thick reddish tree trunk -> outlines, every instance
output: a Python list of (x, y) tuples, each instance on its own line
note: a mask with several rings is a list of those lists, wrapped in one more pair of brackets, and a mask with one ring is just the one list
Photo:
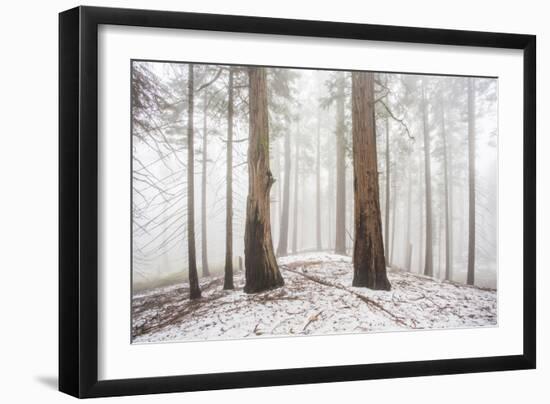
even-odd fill
[(201, 293), (198, 281), (196, 258), (195, 235), (194, 204), (194, 122), (193, 118), (194, 112), (194, 73), (193, 66), (191, 63), (188, 68), (188, 106), (187, 139), (188, 158), (187, 165), (187, 218), (188, 252), (188, 262), (189, 264), (188, 273), (190, 289), (190, 299), (196, 299), (201, 297)]
[(269, 166), (269, 140), (266, 72), (264, 68), (249, 68), (249, 121), (250, 125), (249, 134), (248, 159), (249, 185), (247, 201), (245, 236), (245, 283), (244, 292), (253, 293), (282, 286), (284, 282), (277, 265), (272, 243), (270, 219), (270, 190), (274, 182)]
[(353, 149), (354, 192), (355, 212), (354, 216), (355, 228), (355, 238), (353, 256), (354, 275), (353, 280), (353, 286), (365, 286), (372, 289), (389, 290), (390, 284), (387, 277), (382, 232), (381, 216), (379, 198), (378, 168), (377, 161), (374, 104), (374, 74), (369, 72), (352, 72), (352, 127)]

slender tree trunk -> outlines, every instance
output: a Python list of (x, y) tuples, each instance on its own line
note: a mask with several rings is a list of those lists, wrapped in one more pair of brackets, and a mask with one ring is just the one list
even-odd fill
[(270, 190), (274, 181), (269, 166), (269, 135), (266, 68), (249, 68), (249, 120), (250, 121), (248, 155), (249, 187), (247, 201), (245, 236), (245, 283), (244, 292), (249, 293), (254, 293), (284, 285), (284, 281), (279, 271), (274, 253), (271, 235), (270, 214)]
[(449, 181), (448, 182), (448, 198), (449, 220), (448, 230), (449, 238), (449, 280), (453, 280), (453, 273), (454, 251), (454, 222), (453, 207), (454, 203), (453, 188), (453, 181), (454, 177), (453, 168), (453, 148), (452, 137), (447, 137), (447, 140), (448, 170)]
[(288, 241), (289, 223), (290, 181), (291, 159), (290, 133), (290, 128), (287, 126), (284, 137), (284, 179), (283, 202), (281, 220), (279, 228), (279, 241), (277, 251), (277, 256), (286, 256), (288, 253)]
[(439, 246), (439, 266), (438, 275), (439, 279), (443, 278), (444, 274), (442, 270), (443, 266), (443, 258), (445, 254), (444, 240), (445, 234), (443, 230), (444, 230), (444, 225), (445, 221), (444, 216), (444, 210), (441, 210), (439, 216), (439, 237), (438, 235), (439, 241), (438, 240)]
[(346, 216), (347, 220), (346, 229), (346, 255), (349, 251), (353, 252), (353, 249), (355, 237), (354, 232), (355, 228), (354, 209), (354, 196), (353, 173), (353, 167), (350, 167), (350, 172), (347, 176), (349, 180), (346, 186), (347, 191), (346, 200)]
[[(386, 199), (385, 206), (385, 213), (384, 232), (385, 250), (388, 254), (390, 250), (390, 241), (389, 237), (390, 223), (390, 199), (391, 195), (390, 184), (391, 179), (390, 166), (390, 154), (389, 131), (389, 127), (388, 120), (386, 117), (385, 122), (385, 163), (386, 167), (385, 198)], [(389, 259), (389, 255), (387, 258)]]
[(468, 82), (468, 144), (469, 188), (469, 221), (468, 254), (467, 285), (473, 285), (475, 281), (475, 195), (475, 112), (475, 98), (474, 79), (469, 77)]
[[(460, 236), (458, 240), (458, 244), (457, 249), (461, 252), (461, 256), (465, 250), (465, 242), (467, 242), (468, 236), (466, 228), (466, 220), (459, 220), (458, 223), (459, 224), (458, 229), (458, 233)], [(459, 192), (461, 202), (459, 205), (460, 211), (459, 218), (466, 218), (467, 213), (466, 211), (468, 203), (468, 192), (464, 192), (464, 189), (460, 189)], [(468, 183), (468, 174), (466, 171), (465, 177), (461, 183)]]
[(233, 276), (233, 130), (234, 108), (233, 91), (234, 93), (234, 72), (231, 67), (229, 71), (228, 90), (227, 125), (227, 137), (226, 178), (226, 246), (225, 257), (224, 280), (224, 290), (234, 289)]
[(316, 246), (318, 251), (322, 251), (321, 228), (321, 189), (320, 174), (321, 170), (320, 163), (320, 125), (321, 115), (320, 104), (317, 107), (317, 126), (316, 149)]
[(294, 189), (293, 196), (294, 200), (293, 205), (293, 225), (292, 246), (292, 250), (295, 255), (297, 252), (298, 246), (297, 242), (298, 230), (298, 203), (299, 181), (299, 142), (298, 140), (300, 128), (298, 123), (298, 131), (295, 138), (295, 162), (294, 185)]
[(328, 179), (328, 187), (326, 197), (326, 201), (328, 208), (328, 237), (327, 244), (330, 246), (334, 245), (333, 228), (334, 224), (333, 220), (334, 216), (334, 207), (333, 205), (335, 197), (335, 193), (333, 192), (335, 184), (334, 176), (334, 170), (330, 169)]
[[(284, 182), (280, 181), (279, 180), (278, 188), (279, 208), (278, 206), (279, 221), (278, 223), (280, 224), (283, 212), (283, 190)], [(281, 155), (281, 151), (280, 146), (279, 144), (278, 151), (279, 151), (277, 156), (278, 160), (278, 169), (280, 173), (282, 172)], [(280, 225), (278, 229), (279, 233), (279, 239), (280, 237), (280, 232), (281, 230)], [(282, 174), (280, 174), (281, 180), (282, 178)], [(284, 155), (283, 157), (283, 164), (284, 162)]]
[(421, 160), (420, 153), (418, 153), (418, 204), (419, 212), (418, 220), (419, 224), (418, 251), (418, 273), (423, 273), (423, 253), (424, 231), (424, 194), (422, 184), (422, 164)]
[(354, 187), (355, 213), (355, 238), (353, 260), (354, 269), (353, 286), (365, 286), (373, 289), (390, 290), (390, 284), (387, 277), (382, 232), (379, 192), (375, 126), (374, 101), (374, 74), (370, 72), (352, 72), (352, 127), (353, 149)]
[[(274, 155), (271, 157), (274, 165), (274, 175), (276, 179), (275, 185), (276, 189), (276, 206), (277, 204), (276, 212), (274, 212), (272, 223), (276, 223), (277, 237), (277, 242), (275, 242), (275, 236), (274, 239), (274, 244), (278, 245), (278, 240), (280, 237), (280, 227), (282, 212), (282, 203), (283, 199), (282, 195), (283, 183), (283, 176), (284, 174), (282, 170), (281, 159), (281, 154), (282, 154), (280, 145), (278, 141), (274, 141), (273, 144)], [(272, 231), (274, 230), (272, 226)]]
[(433, 276), (433, 251), (432, 204), (431, 175), (431, 156), (429, 132), (427, 125), (427, 110), (424, 79), (422, 81), (422, 119), (423, 123), (424, 145), (425, 171), (425, 188), (426, 210), (426, 241), (425, 260), (424, 275), (429, 276)]
[(411, 156), (409, 153), (408, 162), (408, 180), (407, 203), (407, 218), (406, 241), (406, 267), (409, 272), (411, 271), (412, 259), (412, 246), (410, 237), (411, 227), (411, 209), (412, 189), (411, 160)]
[[(281, 223), (281, 211), (280, 207), (281, 203), (281, 194), (282, 196), (281, 187), (282, 182), (281, 179), (281, 170), (279, 158), (280, 151), (278, 142), (274, 141), (273, 150), (274, 155), (272, 159), (274, 166), (274, 175), (276, 179), (275, 186), (277, 191), (276, 194), (276, 198), (274, 202), (272, 202), (271, 212), (272, 216), (272, 223)], [(278, 241), (280, 237), (280, 226), (273, 226), (272, 231), (273, 243), (278, 245)]]
[[(300, 225), (298, 235), (299, 233), (299, 241), (297, 249), (297, 251), (300, 251), (304, 249), (304, 229), (306, 226), (306, 217), (303, 213), (303, 210), (299, 216), (299, 221)], [(299, 200), (304, 201), (306, 197), (306, 193), (303, 185), (303, 181), (304, 180), (300, 179), (300, 184), (302, 185), (300, 188), (300, 196)]]
[[(391, 238), (390, 247), (389, 260), (388, 264), (393, 265), (394, 261), (395, 241), (395, 237), (396, 225), (395, 227), (396, 219), (397, 202), (396, 195), (397, 197), (396, 192), (393, 197), (392, 209), (391, 228)], [(394, 185), (394, 191), (396, 188), (395, 183)]]
[(346, 185), (345, 148), (345, 84), (344, 77), (339, 77), (338, 82), (336, 108), (336, 200), (336, 208), (335, 215), (336, 219), (335, 230), (335, 254), (347, 255), (346, 246)]
[(204, 89), (203, 124), (203, 142), (202, 146), (203, 150), (202, 166), (201, 199), (201, 235), (202, 271), (202, 276), (208, 276), (210, 275), (208, 263), (207, 244), (207, 211), (206, 207), (207, 199), (206, 201), (207, 171), (208, 148), (207, 129), (207, 112), (208, 92), (206, 88)]
[(199, 286), (196, 259), (195, 234), (194, 201), (194, 123), (193, 119), (194, 111), (194, 69), (192, 64), (188, 64), (188, 112), (187, 135), (187, 147), (188, 151), (187, 172), (187, 186), (188, 190), (187, 199), (188, 260), (189, 264), (188, 272), (190, 289), (190, 299), (196, 299), (201, 297), (201, 292)]
[(444, 183), (445, 223), (445, 279), (450, 281), (452, 272), (451, 249), (451, 239), (450, 235), (451, 231), (451, 222), (449, 208), (450, 201), (449, 200), (449, 182), (448, 173), (447, 142), (447, 138), (445, 120), (445, 106), (444, 101), (442, 98), (441, 111), (441, 123), (443, 146)]

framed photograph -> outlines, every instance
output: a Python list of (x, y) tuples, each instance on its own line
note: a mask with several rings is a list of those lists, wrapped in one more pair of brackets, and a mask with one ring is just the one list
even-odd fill
[(59, 14), (59, 145), (60, 149), (59, 390), (79, 398), (524, 369), (536, 368), (536, 171), (536, 37), (526, 35), (174, 12), (80, 7)]

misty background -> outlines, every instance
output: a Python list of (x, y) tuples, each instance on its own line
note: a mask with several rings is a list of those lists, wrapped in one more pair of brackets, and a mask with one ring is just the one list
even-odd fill
[[(424, 145), (424, 125), (429, 139), (432, 222), (432, 252), (434, 277), (444, 278), (446, 268), (446, 241), (450, 243), (451, 280), (465, 282), (468, 257), (468, 224), (469, 194), (467, 78), (378, 73), (377, 95), (383, 102), (376, 104), (377, 149), (384, 244), (388, 265), (418, 273), (424, 272), (426, 248), (426, 179)], [(268, 68), (270, 159), (271, 170), (276, 181), (271, 190), (271, 224), (274, 248), (279, 255), (320, 250), (334, 252), (336, 243), (337, 186), (342, 177), (337, 175), (337, 135), (342, 132), (344, 143), (344, 188), (345, 248), (348, 255), (353, 249), (353, 192), (351, 156), (351, 78), (350, 72)], [(187, 183), (186, 158), (187, 64), (133, 61), (132, 66), (132, 151), (133, 277), (134, 289), (187, 279), (186, 214)], [(227, 110), (228, 66), (195, 64), (195, 100), (194, 117), (195, 139), (195, 230), (199, 276), (206, 265), (211, 274), (223, 274), (226, 242)], [(497, 276), (497, 200), (498, 190), (497, 129), (497, 79), (475, 78), (475, 219), (476, 285), (495, 288)], [(233, 244), (234, 268), (239, 269), (239, 257), (244, 257), (244, 226), (248, 180), (247, 154), (248, 120), (248, 89), (246, 67), (234, 67), (233, 174)], [(288, 225), (284, 226), (285, 175), (288, 179)], [(285, 254), (281, 254), (279, 247), (282, 230), (289, 236)], [(446, 223), (446, 206), (450, 222)]]

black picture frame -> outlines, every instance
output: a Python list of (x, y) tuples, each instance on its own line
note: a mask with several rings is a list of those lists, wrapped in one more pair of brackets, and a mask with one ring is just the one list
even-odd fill
[[(59, 14), (59, 390), (77, 397), (96, 397), (313, 383), (526, 369), (534, 369), (536, 365), (536, 36), (527, 35), (314, 21), (176, 12), (88, 7), (78, 7)], [(523, 86), (523, 179), (524, 183), (523, 196), (523, 353), (519, 355), (356, 365), (271, 370), (98, 381), (98, 86), (98, 28), (100, 24), (317, 37), (515, 49), (523, 50), (524, 69)]]

